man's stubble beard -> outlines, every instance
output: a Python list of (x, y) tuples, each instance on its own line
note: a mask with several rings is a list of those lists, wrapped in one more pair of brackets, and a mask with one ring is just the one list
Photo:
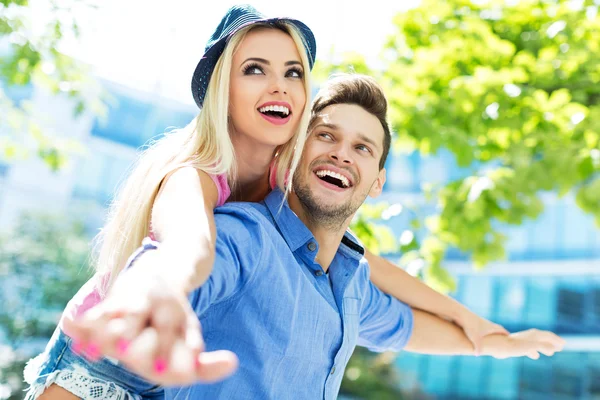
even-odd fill
[(297, 170), (293, 180), (293, 190), (298, 199), (300, 204), (305, 212), (305, 216), (309, 221), (311, 225), (321, 227), (336, 232), (342, 229), (347, 220), (354, 215), (354, 214), (363, 203), (369, 193), (359, 196), (357, 202), (351, 199), (343, 204), (330, 206), (325, 206), (318, 201), (311, 191), (308, 184), (302, 178), (298, 170)]

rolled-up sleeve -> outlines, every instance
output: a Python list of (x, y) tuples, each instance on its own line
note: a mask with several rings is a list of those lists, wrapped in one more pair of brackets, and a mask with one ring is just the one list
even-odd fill
[(211, 305), (227, 299), (240, 290), (249, 277), (255, 270), (261, 255), (261, 241), (263, 236), (261, 227), (255, 216), (242, 209), (226, 206), (223, 210), (215, 209), (215, 222), (217, 229), (215, 260), (211, 274), (205, 283), (200, 287), (194, 290), (189, 296), (190, 302), (197, 315), (201, 316)]
[(365, 288), (360, 317), (359, 335), (357, 344), (373, 351), (400, 351), (407, 343), (412, 333), (413, 325), (413, 313), (410, 307), (391, 296), (384, 293), (368, 280)]

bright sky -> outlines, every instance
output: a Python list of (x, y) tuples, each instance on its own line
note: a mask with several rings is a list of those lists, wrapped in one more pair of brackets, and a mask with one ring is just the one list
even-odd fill
[[(83, 35), (80, 41), (67, 43), (63, 50), (93, 65), (98, 75), (126, 85), (160, 94), (186, 103), (194, 104), (189, 90), (192, 71), (203, 53), (205, 43), (228, 8), (238, 2), (233, 1), (169, 0), (104, 0), (98, 2), (99, 8), (89, 16), (79, 18)], [(392, 30), (392, 15), (415, 5), (419, 0), (372, 0), (365, 2), (356, 2), (340, 0), (323, 0), (279, 1), (255, 0), (250, 3), (268, 16), (288, 16), (301, 20), (313, 30), (317, 41), (318, 59), (329, 59), (333, 47), (336, 53), (351, 50), (364, 54), (370, 62), (375, 62), (385, 38)]]

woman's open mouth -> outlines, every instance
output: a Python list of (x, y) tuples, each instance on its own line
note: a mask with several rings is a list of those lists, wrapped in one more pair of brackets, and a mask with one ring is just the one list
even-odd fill
[(282, 125), (288, 122), (291, 118), (292, 113), (289, 106), (281, 104), (266, 104), (258, 108), (258, 111), (264, 119), (276, 125)]

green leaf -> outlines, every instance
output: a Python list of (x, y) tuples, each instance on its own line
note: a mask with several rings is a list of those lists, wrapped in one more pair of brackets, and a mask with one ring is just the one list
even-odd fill
[[(46, 116), (39, 112), (35, 112), (30, 100), (26, 99), (14, 104), (5, 93), (11, 93), (12, 87), (27, 86), (41, 87), (57, 96), (67, 96), (73, 105), (73, 112), (76, 117), (88, 112), (106, 115), (106, 97), (92, 78), (89, 67), (58, 50), (67, 33), (73, 32), (77, 35), (79, 26), (70, 11), (74, 6), (67, 0), (59, 5), (52, 2), (47, 13), (36, 13), (29, 9), (30, 5), (27, 0), (1, 0), (0, 11), (9, 8), (11, 12), (0, 14), (0, 35), (10, 35), (6, 40), (7, 48), (0, 58), (0, 72), (2, 76), (0, 88), (0, 107), (3, 112), (0, 122), (0, 131), (12, 138), (19, 138), (0, 150), (2, 157), (10, 162), (21, 158), (30, 153), (35, 154), (46, 163), (51, 170), (56, 170), (65, 166), (74, 147), (70, 145), (65, 147), (65, 139), (52, 132), (52, 146), (47, 138), (47, 127)], [(35, 22), (37, 29), (30, 29)]]
[(425, 269), (424, 274), (425, 278), (425, 282), (435, 290), (441, 293), (447, 294), (447, 293), (456, 291), (456, 282), (455, 280), (446, 269), (443, 268), (438, 265), (433, 264), (429, 267)]

